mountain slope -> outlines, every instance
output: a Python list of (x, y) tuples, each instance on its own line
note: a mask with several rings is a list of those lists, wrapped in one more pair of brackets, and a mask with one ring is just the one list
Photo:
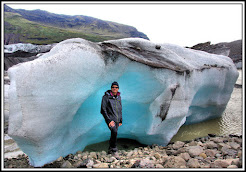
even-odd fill
[(138, 37), (148, 39), (148, 38), (144, 33), (137, 31), (137, 29), (133, 27), (113, 22), (101, 20), (91, 17), (79, 15), (75, 16), (63, 15), (56, 14), (41, 10), (28, 10), (18, 9), (16, 10), (4, 5), (4, 28), (5, 44), (16, 43), (21, 42), (25, 43), (42, 44), (49, 44), (59, 42), (65, 39), (77, 37), (83, 38), (91, 41), (96, 42), (112, 39), (117, 39), (131, 37)]

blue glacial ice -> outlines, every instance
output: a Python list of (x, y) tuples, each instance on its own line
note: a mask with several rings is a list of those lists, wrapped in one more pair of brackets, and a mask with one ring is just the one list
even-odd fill
[(235, 66), (230, 58), (222, 55), (217, 55), (195, 50), (184, 48), (180, 46), (169, 44), (158, 44), (162, 47), (157, 49), (155, 43), (139, 38), (130, 38), (93, 43), (79, 38), (74, 38), (63, 41), (54, 46), (49, 52), (32, 61), (15, 65), (8, 70), (10, 79), (9, 98), (9, 126), (8, 133), (17, 143), (21, 150), (27, 154), (31, 165), (38, 167), (53, 161), (59, 157), (75, 153), (79, 150), (83, 150), (87, 145), (108, 140), (111, 135), (100, 111), (101, 101), (105, 91), (109, 89), (113, 81), (117, 81), (120, 86), (123, 110), (123, 123), (118, 132), (118, 138), (125, 138), (134, 139), (144, 144), (157, 144), (165, 146), (178, 131), (182, 125), (197, 123), (221, 116), (230, 98), (235, 83), (239, 75)]

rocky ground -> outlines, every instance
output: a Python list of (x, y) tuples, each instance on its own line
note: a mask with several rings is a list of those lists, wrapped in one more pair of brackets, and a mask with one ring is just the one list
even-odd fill
[[(155, 145), (139, 147), (131, 150), (119, 150), (120, 160), (117, 159), (104, 151), (97, 152), (83, 151), (79, 151), (75, 154), (70, 154), (65, 157), (60, 157), (55, 161), (38, 168), (180, 168), (242, 168), (242, 136), (231, 135), (227, 136), (216, 136), (210, 133), (208, 136), (183, 142), (181, 141), (177, 141), (173, 143), (169, 143), (166, 147)], [(35, 168), (29, 165), (28, 155), (23, 154), (15, 158), (4, 158), (4, 168)]]

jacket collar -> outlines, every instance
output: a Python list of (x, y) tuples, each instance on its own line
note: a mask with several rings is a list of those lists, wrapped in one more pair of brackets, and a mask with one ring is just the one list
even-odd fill
[[(113, 98), (114, 96), (111, 90), (109, 90), (105, 92), (107, 94), (112, 96)], [(117, 92), (117, 96), (121, 95), (120, 94), (120, 92)]]
[[(112, 92), (113, 91), (110, 91), (110, 95), (113, 96), (114, 96)], [(121, 95), (120, 94), (120, 92), (117, 92), (117, 96)]]

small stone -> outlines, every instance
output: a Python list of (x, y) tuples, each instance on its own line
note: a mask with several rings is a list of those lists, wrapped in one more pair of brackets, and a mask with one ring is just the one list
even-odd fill
[(205, 153), (200, 153), (202, 154), (198, 155), (204, 159), (208, 157), (207, 156)]
[(94, 159), (97, 159), (97, 155), (96, 152), (90, 152), (90, 155), (89, 156)]
[(204, 158), (200, 156), (195, 156), (194, 159), (201, 160), (201, 161), (205, 159)]
[(80, 160), (82, 158), (82, 154), (77, 154), (77, 156)]
[(187, 162), (187, 166), (190, 168), (199, 168), (200, 166), (200, 164), (198, 160), (196, 159), (191, 159)]
[(73, 166), (77, 168), (81, 166), (83, 163), (84, 162), (80, 160), (76, 162)]
[(208, 157), (204, 159), (204, 162), (209, 163), (211, 163), (212, 159), (212, 157)]
[(197, 143), (197, 147), (198, 146), (204, 147), (204, 144), (200, 141), (198, 141)]
[(106, 151), (102, 151), (101, 154), (102, 156), (106, 156), (107, 155)]
[(140, 51), (142, 49), (140, 47), (136, 47), (136, 49)]
[(102, 164), (97, 164), (93, 165), (93, 168), (109, 168), (109, 164), (107, 163), (100, 163)]
[(185, 147), (181, 147), (183, 148), (178, 149), (176, 153), (178, 154), (185, 153), (186, 152), (186, 148)]
[(162, 157), (162, 162), (165, 163), (169, 158), (169, 156), (165, 155), (163, 156)]
[(102, 163), (102, 162), (98, 160), (94, 160), (95, 164), (99, 164)]
[(218, 158), (222, 156), (222, 155), (218, 153), (214, 156)]
[(95, 164), (91, 167), (95, 168), (99, 168), (100, 164)]
[(162, 47), (160, 45), (156, 45), (155, 47), (156, 49), (160, 49)]
[(240, 144), (242, 143), (242, 138), (234, 138), (234, 141)]
[(239, 158), (235, 158), (237, 159), (233, 159), (231, 163), (231, 165), (234, 165), (239, 166), (240, 161)]
[(86, 160), (88, 158), (86, 154), (85, 156), (82, 156), (82, 160)]
[(73, 167), (71, 163), (67, 160), (67, 161), (64, 162), (61, 166), (61, 168), (72, 168)]
[(154, 156), (156, 159), (160, 159), (161, 157), (162, 156), (158, 153), (155, 153)]
[(141, 167), (139, 168), (153, 168), (154, 166), (154, 162), (153, 161), (146, 158), (147, 159), (142, 159), (140, 162), (139, 166)]
[(149, 155), (149, 152), (148, 151), (144, 151), (143, 154), (145, 155)]
[(176, 141), (173, 145), (173, 149), (178, 149), (184, 146), (185, 143), (181, 141)]
[(208, 156), (213, 157), (216, 155), (217, 151), (212, 149), (207, 149), (209, 150), (205, 150), (205, 154)]
[(187, 148), (189, 153), (191, 157), (199, 156), (203, 151), (202, 147), (198, 146), (190, 146)]
[(63, 157), (61, 156), (56, 160), (58, 161), (62, 161), (63, 159)]
[(76, 154), (82, 154), (82, 151), (77, 151)]
[(222, 167), (223, 168), (227, 168), (230, 164), (228, 161), (224, 160), (215, 160), (214, 162), (215, 166)]
[(205, 145), (205, 148), (211, 149), (219, 147), (218, 146), (218, 145), (212, 141), (209, 141), (203, 145)]
[(156, 168), (165, 168), (160, 164), (156, 164)]
[(240, 159), (242, 156), (242, 151), (238, 151), (237, 157), (238, 156)]
[(87, 168), (91, 168), (94, 164), (93, 160), (89, 159), (86, 160), (88, 160), (86, 164)]
[(181, 153), (179, 156), (185, 160), (186, 161), (187, 161), (191, 158), (189, 154), (187, 153)]
[(109, 158), (107, 162), (110, 163), (116, 160), (116, 158), (112, 156), (112, 157)]
[(80, 155), (84, 156), (88, 156), (88, 152), (86, 152), (88, 151), (84, 152)]
[(197, 144), (194, 140), (189, 143), (188, 142), (188, 146), (197, 146)]
[(233, 149), (229, 149), (226, 147), (222, 147), (221, 151), (222, 153), (222, 155), (226, 156), (224, 155), (232, 156), (236, 156), (237, 155), (237, 151)]
[(164, 168), (180, 168), (180, 166), (185, 166), (186, 164), (186, 162), (183, 158), (175, 156), (173, 156), (169, 158), (168, 159), (164, 165)]
[(235, 165), (230, 165), (226, 168), (239, 168)]
[(209, 137), (216, 137), (216, 135), (214, 134), (208, 134)]
[(223, 140), (225, 140), (221, 137), (214, 137), (216, 138), (211, 138), (210, 140), (215, 142), (216, 143), (223, 143)]
[(153, 155), (152, 157), (151, 155), (150, 160), (156, 161), (157, 157), (156, 159)]
[(218, 144), (218, 149), (221, 150), (224, 146), (224, 150), (225, 148), (229, 149), (232, 147), (224, 143), (218, 143), (217, 146)]
[(76, 160), (80, 159), (79, 158), (77, 155), (78, 154), (76, 154), (73, 159)]
[(211, 164), (207, 164), (201, 167), (202, 168), (211, 168), (210, 165)]
[(133, 153), (133, 151), (129, 151), (131, 152), (127, 153), (126, 157), (127, 155), (127, 157), (131, 157)]
[(232, 142), (229, 144), (231, 147), (231, 148), (236, 150), (241, 147), (240, 146), (240, 145), (234, 142)]

